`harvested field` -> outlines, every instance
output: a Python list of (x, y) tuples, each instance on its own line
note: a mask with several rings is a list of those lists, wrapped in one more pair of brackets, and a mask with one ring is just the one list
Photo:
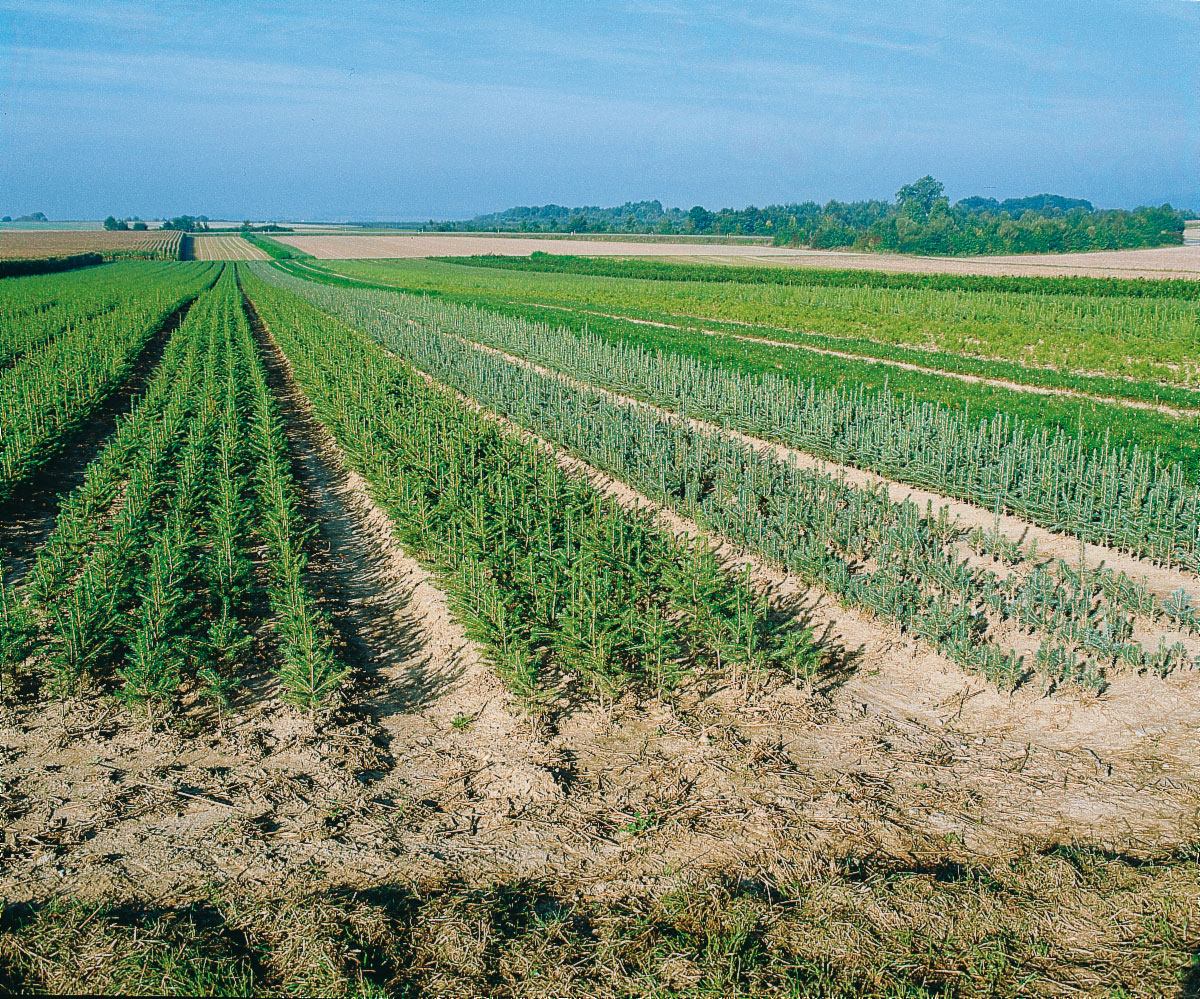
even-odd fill
[(649, 245), (644, 242), (490, 236), (402, 235), (282, 235), (277, 239), (321, 259), (351, 259), (466, 256), (481, 254), (525, 256), (538, 251), (557, 255), (670, 257), (685, 261), (738, 264), (768, 264), (906, 272), (1030, 276), (1074, 276), (1180, 278), (1200, 279), (1200, 247), (1190, 246), (1074, 254), (947, 258), (794, 249), (762, 245), (738, 245), (667, 243)]
[(929, 273), (1035, 277), (1049, 276), (1200, 279), (1200, 246), (1184, 246), (1066, 254), (1022, 255), (970, 257), (931, 257), (908, 255), (875, 254), (847, 251), (796, 250), (783, 257), (780, 248), (774, 248), (774, 255), (764, 253), (760, 259), (752, 260), (741, 255), (680, 257), (681, 261), (738, 264), (760, 263), (823, 268), (858, 269), (903, 273)]
[(241, 260), (264, 260), (269, 258), (265, 252), (239, 235), (192, 235), (193, 252), (196, 260), (218, 260), (222, 261)]
[(0, 259), (36, 259), (90, 252), (98, 252), (110, 258), (178, 259), (181, 232), (156, 230), (140, 232), (130, 231), (74, 230), (70, 231), (0, 231)]
[(275, 239), (323, 259), (390, 258), (485, 254), (523, 256), (539, 251), (555, 254), (584, 255), (672, 256), (745, 255), (757, 260), (766, 255), (789, 255), (800, 251), (781, 249), (765, 244), (741, 245), (687, 243), (653, 243), (646, 241), (605, 241), (588, 239), (426, 234), (403, 235), (349, 234), (321, 235), (300, 235), (278, 234)]

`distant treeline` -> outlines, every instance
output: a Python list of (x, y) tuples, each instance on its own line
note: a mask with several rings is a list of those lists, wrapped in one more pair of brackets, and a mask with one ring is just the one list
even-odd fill
[(928, 176), (900, 188), (894, 201), (814, 202), (710, 211), (698, 205), (689, 210), (665, 209), (659, 201), (629, 202), (613, 208), (590, 206), (572, 208), (556, 205), (519, 207), (458, 222), (428, 223), (425, 228), (440, 231), (471, 231), (641, 233), (680, 235), (751, 235), (772, 237), (776, 244), (826, 249), (846, 248), (943, 255), (1051, 252), (1130, 248), (1182, 244), (1185, 220), (1195, 216), (1167, 205), (1126, 210), (1098, 210), (1089, 201), (1046, 194), (1000, 201), (974, 196), (950, 205), (941, 183)]
[[(207, 216), (195, 216), (183, 215), (162, 221), (160, 228), (164, 230), (180, 231), (185, 233), (200, 232), (214, 232), (218, 233), (231, 232), (293, 232), (291, 228), (272, 223), (255, 226), (247, 220), (237, 227), (211, 227)], [(103, 221), (104, 228), (109, 231), (148, 231), (148, 223), (135, 217), (118, 219), (111, 215)]]

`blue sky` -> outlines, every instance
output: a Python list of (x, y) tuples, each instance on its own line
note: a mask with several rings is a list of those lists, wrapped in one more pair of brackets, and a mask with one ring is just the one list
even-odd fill
[(656, 197), (668, 205), (720, 207), (788, 201), (890, 197), (901, 184), (931, 172), (955, 199), (974, 193), (1002, 197), (1050, 191), (1118, 207), (1166, 201), (1200, 209), (1200, 3), (1195, 0), (992, 0), (988, 2), (775, 0), (588, 2), (219, 0), (0, 0), (0, 215), (42, 210), (53, 218), (196, 213), (235, 218), (452, 218), (524, 203), (610, 204)]

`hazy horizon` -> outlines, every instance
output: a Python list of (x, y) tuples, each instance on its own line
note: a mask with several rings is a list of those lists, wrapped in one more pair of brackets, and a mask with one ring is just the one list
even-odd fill
[(214, 218), (331, 221), (416, 221), (466, 218), (519, 205), (612, 205), (655, 198), (668, 207), (737, 208), (803, 201), (890, 199), (900, 185), (928, 173), (944, 181), (950, 199), (1060, 194), (1112, 208), (1164, 203), (1200, 209), (1200, 96), (1192, 40), (1200, 36), (1200, 4), (1191, 0), (1065, 2), (1052, 15), (1031, 0), (1009, 0), (984, 7), (906, 0), (871, 7), (832, 2), (600, 3), (577, 9), (541, 2), (508, 6), (362, 3), (341, 11), (306, 0), (282, 6), (264, 3), (0, 0), (0, 39), (7, 56), (0, 80), (0, 215), (41, 211), (54, 220), (204, 214)]

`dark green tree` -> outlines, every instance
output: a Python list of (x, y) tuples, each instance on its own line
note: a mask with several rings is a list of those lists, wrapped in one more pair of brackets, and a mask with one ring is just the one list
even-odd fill
[(944, 185), (929, 174), (909, 184), (902, 186), (896, 193), (896, 200), (902, 209), (914, 210), (922, 216), (927, 216), (938, 202), (944, 198)]
[(690, 209), (688, 216), (691, 230), (698, 233), (706, 233), (711, 229), (713, 221), (713, 214), (701, 206), (697, 205)]

